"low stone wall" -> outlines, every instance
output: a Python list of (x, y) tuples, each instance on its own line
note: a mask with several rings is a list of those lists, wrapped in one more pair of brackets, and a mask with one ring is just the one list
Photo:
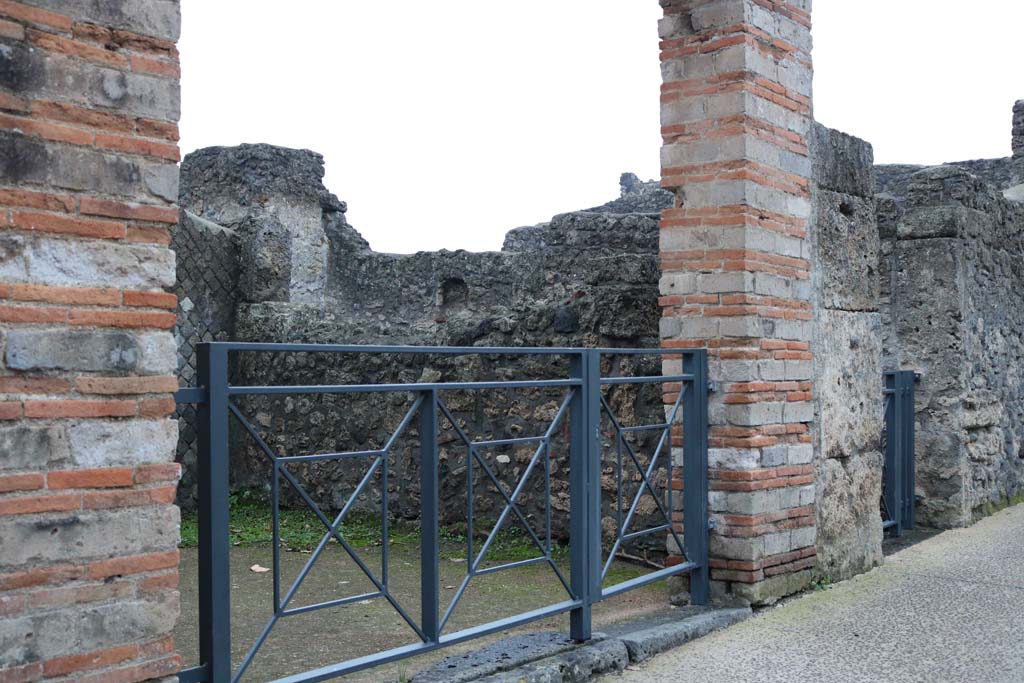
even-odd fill
[(886, 196), (879, 201), (879, 225), (884, 244), (882, 277), (886, 287), (886, 359), (893, 366), (921, 372), (917, 402), (917, 493), (922, 497), (917, 516), (922, 524), (945, 527), (966, 525), (1000, 505), (1020, 500), (1024, 478), (1024, 379), (1020, 370), (1024, 354), (1024, 298), (1020, 285), (1024, 271), (1024, 206), (960, 167), (949, 166), (923, 170), (911, 176), (902, 202)]

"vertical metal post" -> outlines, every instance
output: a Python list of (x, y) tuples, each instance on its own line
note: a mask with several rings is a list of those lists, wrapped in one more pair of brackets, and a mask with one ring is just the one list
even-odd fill
[(207, 672), (209, 683), (228, 683), (231, 678), (230, 587), (229, 562), (229, 517), (228, 366), (228, 350), (214, 343), (199, 343), (197, 347), (198, 384), (206, 391), (206, 400), (197, 406), (198, 428), (199, 558), (199, 582), (200, 659)]
[(888, 402), (885, 417), (886, 427), (886, 448), (883, 474), (884, 486), (885, 506), (891, 517), (893, 535), (899, 537), (902, 532), (902, 519), (904, 507), (902, 499), (903, 493), (902, 472), (904, 468), (904, 459), (902, 455), (904, 443), (902, 426), (903, 420), (900, 371), (885, 372), (885, 389), (890, 398)]
[(902, 529), (913, 529), (915, 525), (915, 504), (916, 500), (915, 491), (916, 476), (915, 469), (915, 429), (914, 425), (915, 415), (915, 387), (916, 373), (912, 371), (904, 371), (900, 373), (902, 421), (903, 425), (902, 430), (903, 442), (902, 447), (903, 463), (901, 475), (903, 484), (902, 495), (903, 508), (901, 517)]
[(684, 468), (683, 476), (684, 532), (685, 552), (687, 560), (700, 565), (690, 573), (691, 602), (695, 605), (707, 605), (710, 600), (708, 490), (708, 379), (706, 350), (701, 349), (686, 353), (683, 362), (683, 372), (694, 377), (684, 386), (685, 394), (683, 402)]
[(583, 601), (583, 605), (570, 613), (570, 636), (577, 642), (589, 640), (592, 635), (591, 615), (592, 603), (599, 599), (601, 590), (600, 467), (600, 444), (598, 434), (600, 403), (600, 353), (594, 350), (583, 350), (569, 358), (571, 378), (580, 380), (581, 386), (576, 388), (569, 408), (570, 434), (570, 581), (575, 597)]
[(438, 413), (437, 390), (427, 390), (424, 394), (419, 416), (421, 505), (421, 626), (427, 642), (437, 643), (440, 635), (439, 614), (439, 503), (438, 444), (437, 433)]

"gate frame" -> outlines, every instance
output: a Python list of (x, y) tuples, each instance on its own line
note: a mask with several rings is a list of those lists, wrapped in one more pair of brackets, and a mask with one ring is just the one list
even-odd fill
[(919, 376), (915, 371), (896, 370), (885, 372), (885, 439), (883, 481), (883, 529), (898, 537), (905, 531), (915, 528), (915, 384)]
[[(710, 600), (708, 486), (708, 392), (707, 351), (703, 349), (582, 349), (578, 348), (381, 346), (210, 342), (198, 344), (198, 387), (178, 391), (177, 402), (198, 404), (199, 568), (200, 665), (180, 672), (180, 683), (236, 683), (259, 647), (251, 651), (236, 672), (231, 663), (230, 597), (229, 452), (228, 424), (231, 414), (242, 420), (230, 397), (236, 395), (306, 393), (334, 393), (406, 391), (418, 394), (421, 461), (429, 461), (431, 467), (421, 467), (421, 642), (278, 679), (277, 683), (314, 683), (408, 657), (566, 612), (570, 614), (570, 638), (581, 643), (592, 638), (592, 605), (608, 597), (676, 575), (689, 573), (692, 604), (705, 606)], [(438, 571), (438, 448), (439, 391), (506, 388), (568, 387), (568, 415), (570, 430), (570, 600), (445, 635), (439, 618)], [(680, 407), (683, 413), (683, 536), (687, 561), (605, 588), (603, 584), (601, 513), (601, 386), (649, 383), (679, 383), (679, 397), (665, 424), (640, 427), (664, 432), (640, 487), (654, 488), (648, 479), (663, 449), (667, 452), (668, 530), (676, 535), (671, 499), (675, 418)], [(440, 355), (549, 355), (569, 358), (569, 379), (552, 380), (278, 387), (237, 387), (229, 384), (229, 354), (233, 352), (375, 353)], [(601, 355), (683, 357), (682, 374), (632, 377), (601, 377)], [(281, 606), (275, 603), (275, 614), (264, 634), (273, 628)], [(630, 537), (661, 531), (663, 527), (633, 532)], [(625, 538), (625, 527), (619, 526), (617, 543)], [(615, 439), (623, 439), (620, 426)]]

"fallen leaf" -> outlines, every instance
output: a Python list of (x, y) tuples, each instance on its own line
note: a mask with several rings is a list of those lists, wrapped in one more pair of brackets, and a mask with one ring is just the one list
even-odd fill
[(462, 563), (466, 562), (466, 558), (450, 558), (449, 562), (458, 563)]
[(255, 564), (250, 567), (250, 571), (256, 573), (263, 573), (270, 572), (271, 569), (262, 566), (258, 564)]
[(504, 455), (498, 455), (496, 458), (497, 462), (503, 464), (508, 464), (511, 460), (510, 456)]
[(449, 590), (453, 590), (457, 587), (453, 585), (449, 585), (444, 587), (446, 588), (445, 589)]

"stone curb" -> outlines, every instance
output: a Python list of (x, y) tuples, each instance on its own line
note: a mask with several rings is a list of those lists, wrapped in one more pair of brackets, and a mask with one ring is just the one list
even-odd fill
[(652, 618), (611, 627), (611, 634), (595, 634), (594, 639), (582, 645), (575, 645), (562, 634), (540, 633), (515, 637), (495, 643), (469, 655), (456, 655), (445, 659), (413, 677), (411, 683), (466, 683), (471, 680), (480, 683), (585, 683), (602, 674), (620, 672), (630, 664), (646, 661), (655, 655), (746, 619), (752, 614), (751, 608), (702, 609), (690, 607), (688, 615), (678, 619)]

